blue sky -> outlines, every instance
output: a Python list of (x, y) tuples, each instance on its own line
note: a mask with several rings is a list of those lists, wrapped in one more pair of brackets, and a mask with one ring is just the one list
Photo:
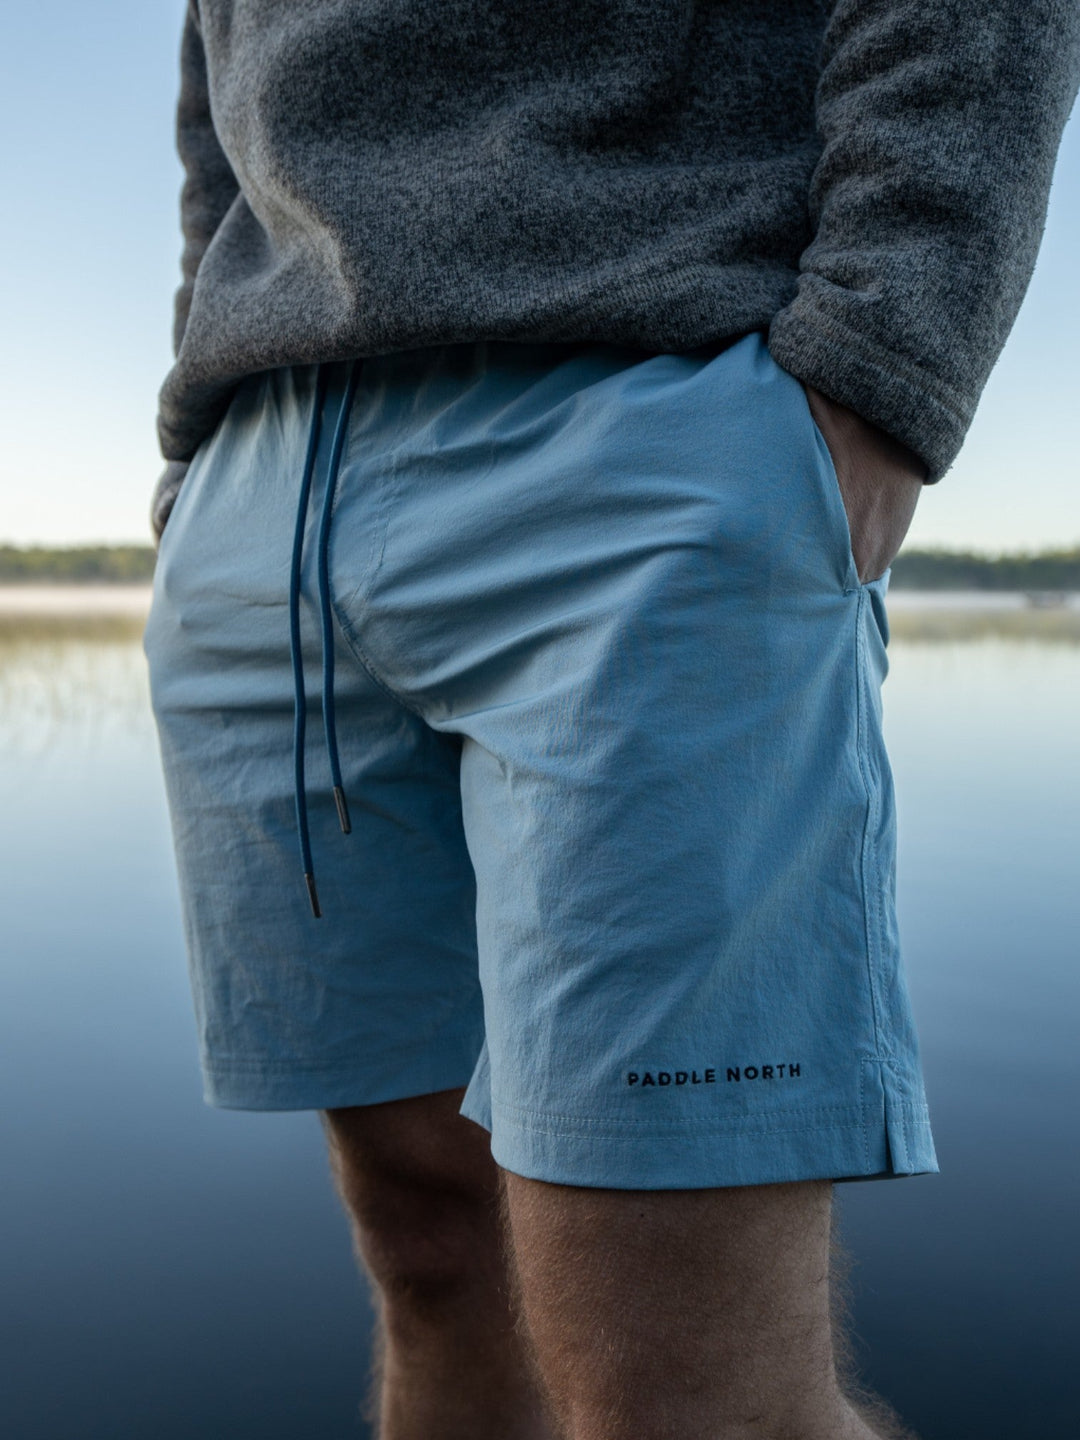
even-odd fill
[[(0, 541), (59, 543), (145, 540), (148, 495), (160, 468), (154, 432), (155, 394), (170, 361), (171, 298), (178, 276), (177, 194), (181, 178), (172, 137), (182, 0), (111, 0), (102, 6), (58, 0), (51, 7), (5, 5), (0, 20), (0, 123), (5, 140), (0, 169), (6, 221), (0, 229), (0, 435)], [(1061, 150), (1043, 250), (1020, 317), (986, 390), (961, 458), (941, 483), (924, 494), (908, 543), (1003, 549), (1080, 544), (1080, 344), (1080, 267), (1075, 258), (1080, 222), (1080, 114), (1073, 114)]]

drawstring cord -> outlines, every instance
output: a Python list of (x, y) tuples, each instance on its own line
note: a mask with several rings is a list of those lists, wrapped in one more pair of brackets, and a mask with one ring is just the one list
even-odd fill
[(348, 420), (357, 385), (359, 368), (354, 364), (350, 366), (344, 399), (338, 417), (329, 461), (327, 482), (321, 514), (318, 541), (318, 581), (322, 628), (323, 683), (322, 695), (325, 736), (335, 803), (342, 832), (348, 835), (351, 831), (351, 823), (341, 773), (337, 741), (334, 696), (334, 664), (333, 619), (331, 606), (328, 567), (328, 546), (333, 503)]
[[(294, 729), (293, 746), (296, 825), (304, 879), (313, 916), (320, 919), (322, 913), (316, 887), (311, 849), (305, 772), (306, 717), (307, 706), (301, 645), (300, 604), (304, 537), (327, 388), (326, 367), (318, 367), (313, 412), (300, 488), (292, 551), (289, 597), (290, 647), (294, 688)], [(322, 702), (325, 736), (335, 803), (342, 832), (348, 835), (351, 825), (341, 771), (337, 739), (334, 694), (334, 640), (329, 581), (328, 548), (333, 506), (348, 420), (359, 377), (359, 366), (352, 362), (333, 437), (318, 530), (317, 566), (322, 648)]]

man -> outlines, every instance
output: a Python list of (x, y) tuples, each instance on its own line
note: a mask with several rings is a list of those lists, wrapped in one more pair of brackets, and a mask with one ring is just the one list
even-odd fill
[(888, 573), (923, 487), (949, 468), (1021, 301), (1036, 255), (1057, 145), (1079, 80), (1080, 8), (1063, 0), (776, 0), (591, 0), (514, 6), (482, 0), (200, 0), (186, 17), (179, 118), (185, 247), (174, 365), (161, 394), (160, 436), (169, 467), (154, 500), (161, 549), (147, 645), (174, 826), (208, 1101), (225, 1106), (321, 1111), (336, 1177), (382, 1307), (380, 1434), (386, 1440), (510, 1437), (856, 1440), (899, 1433), (882, 1409), (846, 1393), (833, 1356), (828, 1280), (831, 1183), (937, 1169), (895, 930), (893, 800), (880, 723)]

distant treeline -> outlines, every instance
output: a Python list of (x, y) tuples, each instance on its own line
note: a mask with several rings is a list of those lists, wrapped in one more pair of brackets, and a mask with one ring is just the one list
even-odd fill
[(902, 551), (893, 563), (891, 585), (895, 588), (927, 590), (1080, 591), (1080, 546), (1067, 550), (989, 556), (976, 553), (939, 549)]
[(0, 546), (0, 583), (45, 583), (52, 584), (75, 583), (146, 583), (152, 578), (155, 556), (154, 549), (149, 545), (89, 546), (62, 548)]
[[(896, 588), (928, 590), (1080, 591), (1080, 547), (1067, 550), (992, 556), (977, 553), (942, 550), (905, 550), (897, 557), (892, 570), (892, 585)], [(95, 546), (60, 548), (0, 546), (0, 583), (146, 583), (152, 578), (155, 550), (149, 545)]]

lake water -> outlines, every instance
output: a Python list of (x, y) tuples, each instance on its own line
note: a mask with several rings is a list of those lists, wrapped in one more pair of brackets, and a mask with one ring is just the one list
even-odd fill
[[(0, 1432), (14, 1440), (354, 1440), (367, 1434), (358, 1409), (365, 1387), (370, 1312), (329, 1181), (316, 1117), (212, 1112), (201, 1100), (168, 834), (135, 613), (109, 616), (14, 613), (0, 613), (0, 1038)], [(1080, 1149), (1076, 1115), (1080, 1074), (1080, 612), (896, 595), (885, 708), (899, 796), (901, 920), (943, 1175), (841, 1188), (844, 1232), (855, 1257), (854, 1307), (864, 1372), (926, 1440), (1057, 1440), (1078, 1433)]]

